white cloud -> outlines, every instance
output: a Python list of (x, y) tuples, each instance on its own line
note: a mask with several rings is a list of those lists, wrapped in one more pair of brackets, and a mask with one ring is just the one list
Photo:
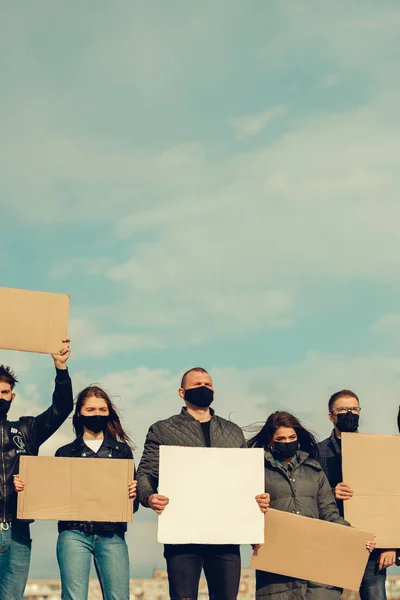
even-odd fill
[(323, 78), (323, 82), (324, 86), (329, 87), (333, 87), (338, 85), (340, 81), (339, 77), (337, 75), (333, 74), (325, 74)]
[[(69, 333), (73, 347), (74, 356), (80, 357), (87, 356), (99, 358), (119, 353), (124, 353), (135, 350), (154, 349), (158, 349), (165, 348), (164, 343), (160, 337), (146, 334), (125, 332), (121, 333), (112, 333), (102, 330), (99, 321), (96, 323), (88, 319), (82, 318), (72, 318), (69, 324)], [(117, 307), (113, 306), (111, 312), (118, 310)]]
[(244, 116), (240, 117), (232, 118), (229, 123), (235, 132), (236, 138), (240, 140), (255, 136), (261, 132), (266, 126), (270, 120), (285, 113), (285, 108), (282, 106), (277, 106), (268, 109), (263, 112), (257, 114)]
[(380, 316), (378, 320), (374, 323), (372, 327), (372, 331), (379, 334), (391, 334), (397, 336), (400, 330), (400, 313), (388, 313)]

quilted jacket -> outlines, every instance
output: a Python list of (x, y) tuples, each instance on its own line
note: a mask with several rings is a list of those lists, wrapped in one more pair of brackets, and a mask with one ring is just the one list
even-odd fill
[[(200, 423), (186, 411), (183, 407), (181, 413), (165, 420), (159, 421), (150, 427), (146, 439), (143, 454), (138, 469), (137, 479), (138, 483), (138, 497), (143, 506), (148, 506), (148, 499), (152, 494), (157, 493), (159, 472), (159, 446), (164, 445), (195, 447), (202, 447), (206, 446)], [(210, 409), (211, 414), (210, 433), (211, 446), (219, 448), (245, 448), (246, 444), (243, 433), (239, 426), (229, 421), (215, 415), (214, 411)]]

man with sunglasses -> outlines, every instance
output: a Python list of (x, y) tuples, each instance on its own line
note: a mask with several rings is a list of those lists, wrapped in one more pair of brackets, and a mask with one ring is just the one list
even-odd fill
[[(333, 423), (334, 428), (329, 438), (319, 443), (320, 463), (329, 481), (336, 499), (340, 514), (344, 517), (344, 502), (353, 496), (353, 490), (343, 481), (342, 470), (342, 455), (341, 436), (343, 432), (357, 432), (358, 428), (361, 409), (357, 395), (350, 390), (342, 390), (332, 395), (328, 403), (329, 413), (329, 420)], [(376, 549), (370, 555), (360, 589), (360, 600), (386, 600), (385, 584), (386, 580), (386, 569), (394, 564), (396, 560), (396, 550), (384, 550)]]

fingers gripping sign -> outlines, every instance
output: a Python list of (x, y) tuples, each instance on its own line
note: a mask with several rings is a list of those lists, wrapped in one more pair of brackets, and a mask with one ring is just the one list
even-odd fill
[(335, 496), (336, 500), (340, 500), (345, 501), (353, 497), (354, 493), (352, 489), (347, 484), (342, 482), (337, 485), (334, 491)]
[(270, 503), (270, 496), (268, 493), (264, 493), (256, 496), (256, 502), (257, 502), (262, 513), (266, 513), (269, 507)]
[(158, 515), (160, 515), (168, 504), (169, 504), (169, 499), (166, 497), (159, 494), (153, 494), (149, 497), (148, 501), (150, 508), (155, 511)]
[(66, 365), (71, 353), (70, 346), (70, 339), (62, 340), (62, 346), (57, 354), (53, 354), (52, 357), (54, 361), (56, 368), (63, 370), (67, 368)]

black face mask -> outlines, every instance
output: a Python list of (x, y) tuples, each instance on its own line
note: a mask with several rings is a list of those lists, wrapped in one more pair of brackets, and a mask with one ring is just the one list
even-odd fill
[(195, 406), (201, 408), (206, 408), (210, 406), (213, 401), (214, 397), (214, 392), (209, 388), (205, 386), (199, 386), (201, 387), (192, 388), (185, 390), (185, 394), (184, 397), (186, 401)]
[(80, 415), (79, 418), (79, 423), (84, 427), (90, 431), (94, 433), (98, 433), (106, 429), (110, 419), (109, 415), (92, 415), (88, 416)]
[(273, 454), (278, 460), (283, 459), (288, 459), (293, 457), (296, 453), (299, 447), (298, 440), (291, 442), (274, 442), (272, 446), (271, 445), (271, 450)]
[(2, 418), (6, 417), (7, 414), (10, 409), (11, 405), (11, 401), (8, 401), (2, 398), (1, 400), (0, 398), (0, 418)]
[(341, 413), (337, 414), (337, 418), (336, 425), (337, 429), (342, 432), (356, 432), (358, 428), (359, 422), (359, 415), (349, 412), (346, 413)]

